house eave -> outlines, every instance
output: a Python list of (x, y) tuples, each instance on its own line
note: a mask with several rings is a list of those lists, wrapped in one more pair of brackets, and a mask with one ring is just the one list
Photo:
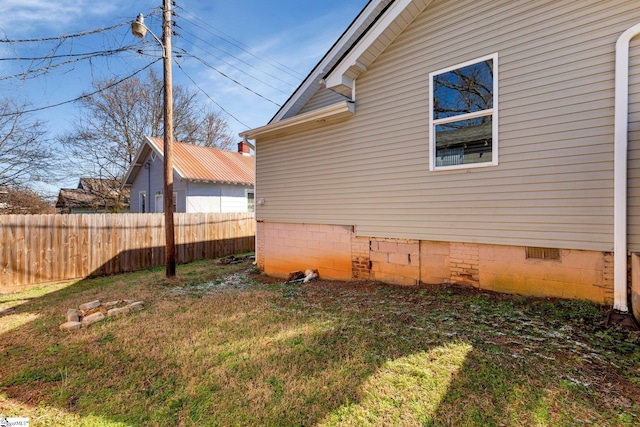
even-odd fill
[(212, 180), (194, 179), (190, 179), (186, 178), (188, 179), (184, 179), (184, 181), (194, 183), (216, 184), (238, 185), (243, 186), (252, 186), (255, 184), (252, 182), (244, 182), (234, 181)]
[[(392, 2), (396, 0), (370, 0), (368, 3), (334, 44), (313, 69), (291, 96), (268, 123), (274, 123), (297, 114), (299, 102), (301, 100), (307, 99), (321, 87), (320, 81), (326, 75), (328, 70), (332, 69), (344, 50), (352, 41), (355, 37), (359, 37), (360, 32), (364, 30), (368, 20), (372, 14), (377, 13), (376, 8), (382, 3)], [(350, 93), (346, 95), (350, 99)]]
[[(158, 147), (154, 144), (153, 140), (146, 136), (144, 141), (135, 156), (123, 179), (121, 188), (129, 187), (132, 186), (134, 180), (137, 175), (144, 166), (143, 160), (148, 154), (150, 152), (144, 149), (146, 145), (151, 152), (155, 152), (157, 156), (164, 159), (164, 153), (160, 151)], [(178, 174), (178, 177), (182, 177), (185, 175), (174, 164), (173, 171)]]
[(357, 42), (323, 78), (326, 88), (333, 90), (346, 96), (353, 96), (352, 92), (355, 86), (355, 81), (373, 62), (382, 51), (409, 25), (433, 0), (396, 0), (389, 5), (381, 19), (377, 20), (364, 36)]
[(262, 138), (288, 134), (305, 130), (310, 130), (324, 126), (329, 123), (334, 123), (346, 120), (355, 114), (355, 103), (351, 101), (342, 101), (331, 105), (270, 124), (260, 127), (239, 133), (240, 137), (254, 140)]

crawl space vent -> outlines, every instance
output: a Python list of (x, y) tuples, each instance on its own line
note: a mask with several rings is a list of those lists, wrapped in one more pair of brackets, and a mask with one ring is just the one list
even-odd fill
[(560, 250), (556, 248), (527, 247), (526, 248), (526, 259), (535, 259), (556, 260), (560, 260)]

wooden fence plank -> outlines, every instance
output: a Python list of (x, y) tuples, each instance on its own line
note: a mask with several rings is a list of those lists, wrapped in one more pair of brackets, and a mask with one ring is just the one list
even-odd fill
[(42, 248), (41, 257), (43, 265), (43, 281), (47, 282), (52, 280), (52, 261), (51, 263), (52, 256), (51, 251), (52, 245), (53, 219), (53, 215), (46, 215), (42, 217), (42, 229), (41, 233), (42, 239)]
[(133, 260), (131, 256), (132, 251), (135, 250), (132, 246), (132, 235), (130, 227), (130, 223), (131, 215), (121, 216), (121, 222), (117, 229), (119, 231), (117, 252), (118, 251), (120, 263), (119, 271), (130, 271), (132, 268), (132, 264)]
[(26, 220), (26, 226), (28, 230), (33, 230), (33, 232), (27, 232), (25, 236), (26, 254), (25, 260), (27, 267), (29, 270), (28, 284), (32, 284), (37, 283), (41, 275), (40, 268), (40, 263), (39, 250), (40, 244), (39, 239), (40, 221), (40, 217), (36, 215), (30, 215)]
[(27, 271), (29, 267), (26, 265), (25, 258), (26, 245), (25, 244), (25, 224), (26, 216), (17, 214), (16, 219), (17, 228), (16, 226), (14, 238), (15, 240), (14, 244), (15, 256), (15, 268), (17, 284), (28, 283), (27, 280), (28, 275)]
[(67, 269), (66, 276), (79, 277), (80, 263), (78, 249), (78, 217), (75, 215), (71, 215), (66, 218), (68, 219), (66, 232), (67, 236), (66, 238), (69, 243), (69, 264)]
[(8, 217), (7, 224), (4, 226), (6, 230), (6, 249), (5, 253), (6, 261), (5, 260), (6, 268), (6, 274), (5, 278), (8, 287), (12, 287), (16, 286), (18, 282), (14, 278), (15, 269), (14, 262), (14, 249), (13, 245), (14, 239), (15, 223), (14, 216), (12, 215)]
[(126, 250), (129, 257), (129, 264), (128, 269), (131, 271), (140, 270), (140, 252), (139, 231), (136, 214), (132, 214), (127, 216), (129, 222), (127, 225), (127, 231), (126, 233), (128, 241), (127, 249)]
[(90, 215), (86, 214), (80, 214), (79, 217), (80, 217), (79, 222), (81, 228), (79, 232), (79, 239), (80, 261), (81, 266), (80, 273), (80, 277), (87, 277), (91, 273), (90, 264), (89, 227), (88, 223), (91, 217)]
[(63, 225), (61, 229), (61, 241), (64, 248), (64, 267), (62, 273), (63, 277), (73, 276), (72, 272), (73, 270), (72, 261), (72, 237), (71, 226), (72, 218), (68, 215), (63, 216)]
[[(0, 244), (0, 276), (5, 277), (8, 275), (7, 255), (8, 247), (4, 244)], [(7, 220), (8, 216), (2, 215), (4, 216), (0, 216), (0, 242), (7, 242), (8, 240), (7, 234), (8, 224), (7, 226), (8, 221)]]
[(97, 216), (90, 218), (87, 224), (88, 228), (88, 239), (90, 242), (89, 247), (88, 268), (89, 272), (86, 275), (101, 275), (105, 274), (105, 264), (104, 255), (106, 246), (104, 228), (104, 215), (97, 215)]

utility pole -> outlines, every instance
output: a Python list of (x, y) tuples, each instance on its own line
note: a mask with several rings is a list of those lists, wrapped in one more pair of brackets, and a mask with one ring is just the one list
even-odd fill
[(171, 42), (172, 29), (171, 0), (164, 0), (163, 5), (163, 45), (164, 53), (163, 57), (164, 73), (164, 202), (165, 224), (165, 235), (166, 239), (165, 252), (166, 276), (168, 278), (174, 277), (176, 273), (176, 259), (173, 206), (173, 155), (172, 151), (173, 125), (172, 68), (172, 62), (171, 53), (172, 49)]
[(176, 273), (176, 258), (174, 224), (173, 199), (173, 155), (172, 151), (173, 125), (172, 67), (172, 48), (171, 44), (172, 26), (171, 0), (163, 0), (163, 31), (161, 40), (149, 29), (144, 24), (144, 17), (141, 13), (131, 25), (132, 35), (143, 39), (148, 31), (163, 48), (164, 102), (164, 194), (165, 236), (165, 254), (166, 278), (174, 277)]

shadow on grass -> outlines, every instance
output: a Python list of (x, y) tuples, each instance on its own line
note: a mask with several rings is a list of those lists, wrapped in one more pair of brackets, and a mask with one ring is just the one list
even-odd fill
[[(599, 328), (602, 313), (590, 304), (522, 299), (448, 287), (404, 289), (372, 284), (345, 284), (318, 282), (302, 286), (260, 282), (242, 265), (221, 267), (211, 261), (178, 267), (179, 280), (166, 282), (161, 269), (82, 281), (15, 307), (16, 315), (38, 315), (36, 319), (0, 335), (0, 414), (7, 416), (37, 416), (42, 424), (73, 425), (552, 425), (623, 425), (638, 422), (640, 388), (629, 379), (640, 378), (637, 341)], [(122, 298), (145, 300), (146, 309), (123, 318), (111, 319), (71, 334), (57, 330), (67, 309), (93, 299), (113, 300)]]

